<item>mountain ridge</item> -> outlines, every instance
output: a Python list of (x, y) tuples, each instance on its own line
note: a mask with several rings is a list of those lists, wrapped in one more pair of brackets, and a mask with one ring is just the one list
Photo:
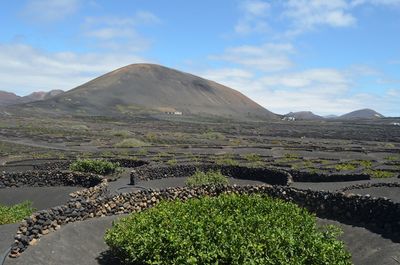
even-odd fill
[(92, 115), (126, 114), (138, 112), (161, 113), (181, 113), (185, 115), (202, 115), (221, 116), (232, 118), (278, 119), (278, 115), (267, 110), (238, 91), (210, 80), (156, 64), (131, 64), (105, 74), (70, 90), (46, 100), (26, 104), (25, 106), (44, 109), (55, 108), (68, 113), (78, 113)]

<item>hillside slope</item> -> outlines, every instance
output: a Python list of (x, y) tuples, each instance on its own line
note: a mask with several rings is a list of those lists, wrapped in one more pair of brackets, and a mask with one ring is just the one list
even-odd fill
[(52, 109), (73, 114), (102, 115), (109, 115), (125, 113), (152, 113), (181, 112), (185, 115), (208, 115), (223, 116), (233, 118), (250, 118), (273, 119), (277, 116), (265, 109), (239, 92), (217, 83), (193, 75), (157, 65), (149, 64), (133, 64), (116, 70), (106, 74), (64, 93), (46, 100), (24, 105), (44, 109)]
[(381, 114), (371, 109), (360, 109), (340, 116), (339, 119), (343, 119), (347, 120), (352, 119), (376, 119), (383, 118), (385, 117)]

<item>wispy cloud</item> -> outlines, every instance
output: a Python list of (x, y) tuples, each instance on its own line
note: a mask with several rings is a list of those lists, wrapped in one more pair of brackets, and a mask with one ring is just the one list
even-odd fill
[(29, 0), (23, 10), (22, 15), (26, 17), (31, 21), (38, 22), (48, 23), (62, 20), (78, 11), (82, 3), (82, 0)]
[(287, 43), (279, 44), (271, 43), (267, 43), (259, 46), (246, 45), (234, 47), (227, 48), (221, 55), (216, 55), (210, 56), (210, 59), (223, 61), (232, 63), (243, 66), (249, 67), (254, 70), (262, 71), (267, 72), (274, 71), (278, 71), (292, 67), (292, 63), (287, 54), (293, 53), (294, 49), (292, 45)]
[(288, 32), (288, 34), (295, 35), (314, 29), (319, 26), (346, 27), (356, 24), (356, 19), (350, 11), (351, 7), (347, 1), (343, 0), (331, 0), (327, 1), (313, 0), (289, 0), (285, 6), (284, 16), (291, 20), (291, 28)]
[(247, 0), (241, 3), (240, 7), (242, 14), (234, 28), (235, 32), (239, 34), (247, 34), (255, 32), (264, 32), (268, 29), (268, 25), (265, 19), (269, 12), (270, 8), (270, 4), (266, 2), (259, 0)]
[(361, 90), (354, 89), (354, 81), (358, 78), (357, 74), (362, 76), (366, 73), (354, 71), (354, 67), (351, 67), (341, 70), (330, 68), (316, 68), (300, 71), (293, 71), (281, 73), (269, 73), (261, 76), (253, 74), (252, 69), (234, 68), (219, 68), (196, 72), (200, 75), (218, 82), (238, 90), (251, 98), (261, 105), (272, 111), (282, 114), (292, 111), (297, 111), (310, 110), (320, 115), (337, 114), (343, 114), (357, 109), (366, 108), (373, 108), (384, 113), (396, 113), (400, 89), (392, 88), (383, 93), (366, 93)]
[(146, 11), (139, 11), (130, 17), (117, 17), (113, 16), (105, 17), (87, 17), (83, 25), (84, 36), (92, 39), (95, 44), (102, 48), (116, 50), (137, 51), (147, 49), (151, 42), (137, 32), (137, 27), (147, 25), (157, 24), (162, 21), (155, 15)]
[(29, 45), (12, 43), (13, 44), (0, 44), (0, 90), (14, 91), (22, 95), (27, 94), (33, 91), (42, 90), (61, 89), (68, 90), (92, 79), (100, 75), (129, 64), (149, 61), (136, 55), (122, 52), (120, 53), (87, 53), (63, 52), (51, 53), (36, 49)]

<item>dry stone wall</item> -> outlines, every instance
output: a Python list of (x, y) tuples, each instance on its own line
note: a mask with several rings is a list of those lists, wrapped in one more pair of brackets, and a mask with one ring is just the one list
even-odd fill
[[(34, 214), (21, 223), (11, 250), (10, 257), (17, 257), (30, 245), (35, 244), (40, 237), (60, 228), (61, 225), (90, 218), (136, 212), (152, 207), (162, 200), (186, 200), (203, 196), (217, 196), (224, 193), (251, 194), (258, 194), (265, 195), (296, 203), (319, 216), (363, 226), (382, 234), (396, 241), (400, 239), (400, 204), (385, 199), (351, 194), (325, 192), (324, 191), (300, 190), (284, 186), (259, 185), (261, 186), (204, 186), (193, 188), (186, 187), (170, 188), (162, 190), (143, 190), (131, 193), (120, 194), (113, 197), (105, 196), (78, 196), (70, 201), (65, 205), (34, 213)], [(101, 189), (99, 184), (93, 190)]]
[(370, 180), (370, 176), (366, 174), (335, 174), (329, 173), (331, 174), (323, 173), (317, 173), (302, 171), (291, 170), (289, 171), (293, 178), (294, 183), (295, 182), (336, 182), (351, 181), (366, 180)]
[(280, 170), (269, 168), (256, 168), (241, 166), (206, 164), (181, 164), (183, 165), (167, 166), (145, 166), (132, 170), (130, 178), (131, 178), (131, 184), (135, 184), (138, 180), (143, 181), (174, 177), (188, 177), (194, 174), (198, 170), (203, 171), (216, 170), (220, 170), (222, 174), (229, 177), (236, 178), (261, 181), (273, 185), (286, 185), (291, 182), (291, 176), (287, 172)]
[(0, 173), (0, 188), (30, 186), (34, 187), (41, 186), (73, 186), (92, 187), (102, 182), (102, 177), (93, 174), (76, 172), (64, 171), (28, 171), (26, 172), (4, 172)]

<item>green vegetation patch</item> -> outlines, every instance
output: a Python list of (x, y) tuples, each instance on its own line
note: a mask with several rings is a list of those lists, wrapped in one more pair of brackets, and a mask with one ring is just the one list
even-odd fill
[(0, 225), (14, 223), (21, 221), (25, 218), (31, 215), (36, 209), (32, 208), (32, 202), (28, 201), (27, 201), (11, 206), (6, 206), (0, 205)]
[(134, 213), (127, 217), (122, 219), (106, 232), (105, 239), (113, 254), (128, 264), (239, 264), (330, 264), (334, 265), (351, 264), (350, 255), (345, 249), (343, 242), (339, 241), (336, 237), (341, 233), (338, 228), (331, 226), (326, 226), (320, 229), (316, 228), (316, 220), (314, 216), (292, 203), (257, 195), (222, 195), (218, 197), (205, 197), (198, 199), (192, 199), (186, 202), (177, 201), (163, 202), (152, 208), (139, 213)]
[(98, 159), (82, 159), (74, 162), (70, 165), (69, 169), (73, 171), (77, 171), (82, 172), (98, 174), (103, 175), (107, 175), (115, 173), (117, 173), (121, 170), (119, 166), (119, 163), (115, 163), (104, 160)]
[(135, 138), (127, 138), (129, 139), (125, 139), (120, 142), (116, 144), (115, 143), (115, 147), (122, 148), (127, 148), (142, 147), (147, 145), (146, 143), (142, 141)]
[(210, 170), (206, 172), (196, 170), (196, 172), (185, 181), (186, 185), (191, 187), (205, 185), (218, 185), (220, 184), (225, 185), (229, 184), (229, 182), (228, 178), (219, 171)]
[(334, 166), (335, 170), (340, 171), (351, 171), (357, 169), (357, 166), (355, 164), (351, 163), (342, 163), (338, 164)]
[(239, 163), (235, 158), (233, 154), (230, 154), (226, 153), (228, 154), (217, 155), (215, 156), (214, 161), (216, 164), (221, 165), (228, 165), (235, 166), (239, 165)]
[(395, 176), (395, 173), (393, 172), (383, 170), (369, 169), (367, 170), (365, 170), (364, 173), (369, 175), (373, 178), (390, 178)]

